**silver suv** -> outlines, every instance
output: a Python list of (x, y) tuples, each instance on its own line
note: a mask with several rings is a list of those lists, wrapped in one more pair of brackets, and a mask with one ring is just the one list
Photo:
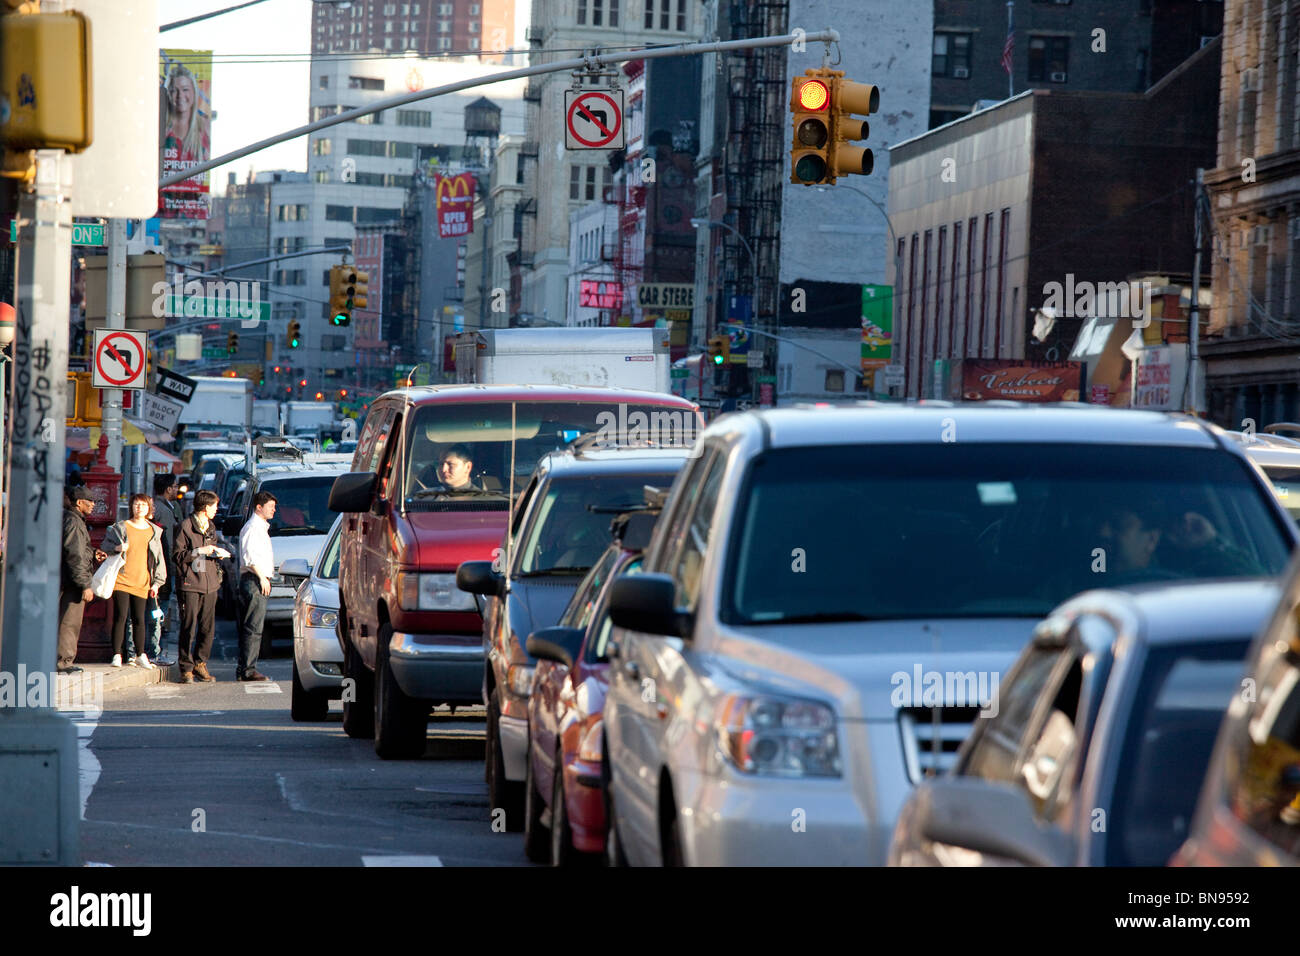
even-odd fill
[(675, 484), (645, 558), (643, 573), (613, 583), (610, 687), (605, 712), (605, 763), (612, 857), (638, 864), (883, 864), (895, 816), (915, 782), (950, 767), (976, 716), (997, 712), (1001, 677), (1029, 640), (1036, 622), (1077, 591), (1151, 581), (1268, 576), (1282, 572), (1296, 531), (1264, 477), (1217, 428), (1182, 416), (1069, 406), (923, 404), (899, 406), (863, 404), (854, 407), (779, 410), (722, 417), (705, 430)]

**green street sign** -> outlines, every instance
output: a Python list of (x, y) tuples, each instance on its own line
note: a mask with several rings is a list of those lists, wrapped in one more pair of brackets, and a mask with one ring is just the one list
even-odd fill
[[(72, 223), (72, 246), (106, 246), (105, 230), (103, 224), (77, 223)], [(10, 242), (18, 242), (18, 229), (16, 220), (10, 220)]]
[(225, 348), (211, 347), (204, 347), (202, 350), (202, 359), (219, 359), (228, 357), (228, 353)]
[(759, 374), (755, 376), (757, 384), (776, 384), (776, 376), (772, 374)]
[(174, 295), (166, 295), (164, 315), (173, 317), (231, 319), (269, 321), (271, 316), (271, 303), (262, 301), (243, 302), (234, 297), (215, 298), (193, 297), (178, 297)]
[(682, 378), (687, 378), (689, 375), (689, 370), (684, 368), (671, 368), (671, 378), (675, 379)]

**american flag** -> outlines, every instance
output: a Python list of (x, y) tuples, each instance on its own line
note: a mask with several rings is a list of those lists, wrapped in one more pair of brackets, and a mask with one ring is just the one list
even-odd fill
[(1000, 60), (1002, 68), (1010, 75), (1012, 72), (1013, 56), (1015, 37), (1015, 33), (1012, 29), (1009, 33), (1006, 39)]

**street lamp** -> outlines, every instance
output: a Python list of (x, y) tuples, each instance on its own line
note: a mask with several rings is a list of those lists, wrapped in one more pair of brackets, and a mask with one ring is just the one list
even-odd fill
[(754, 313), (753, 317), (755, 326), (758, 325), (759, 310), (758, 287), (758, 266), (756, 257), (752, 248), (743, 235), (734, 227), (724, 221), (697, 217), (691, 217), (690, 222), (693, 228), (698, 229), (703, 226), (717, 226), (725, 228), (734, 234), (744, 246), (750, 258), (753, 275), (753, 287), (752, 300)]

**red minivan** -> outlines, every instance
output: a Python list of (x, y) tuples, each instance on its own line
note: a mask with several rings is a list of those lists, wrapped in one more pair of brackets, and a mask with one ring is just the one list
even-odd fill
[(344, 655), (343, 728), (351, 738), (374, 737), (376, 754), (384, 758), (414, 758), (424, 754), (428, 719), (432, 707), (485, 704), (488, 692), (480, 598), (457, 588), (456, 569), (464, 561), (498, 558), (512, 503), (544, 453), (565, 447), (582, 434), (605, 433), (611, 442), (636, 441), (689, 444), (703, 426), (697, 405), (673, 395), (625, 389), (573, 386), (448, 385), (394, 390), (374, 400), (359, 436), (350, 474), (338, 477), (331, 491), (330, 508), (345, 514), (340, 559), (338, 635)]

